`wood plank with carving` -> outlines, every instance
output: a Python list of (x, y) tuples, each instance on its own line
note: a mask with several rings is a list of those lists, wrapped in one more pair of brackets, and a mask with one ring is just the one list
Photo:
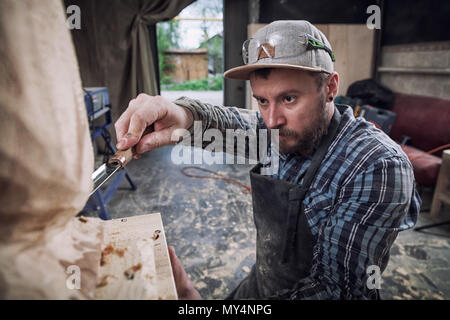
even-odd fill
[(104, 237), (102, 247), (102, 251), (95, 295), (96, 299), (177, 299), (176, 287), (174, 281), (161, 217), (159, 213), (150, 214), (111, 220), (104, 222)]

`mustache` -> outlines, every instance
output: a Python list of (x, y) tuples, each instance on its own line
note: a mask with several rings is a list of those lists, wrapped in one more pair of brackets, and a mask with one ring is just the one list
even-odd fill
[(279, 136), (293, 137), (297, 137), (299, 136), (297, 132), (291, 129), (287, 128), (274, 128), (276, 129), (269, 130), (269, 135), (272, 130), (278, 130)]

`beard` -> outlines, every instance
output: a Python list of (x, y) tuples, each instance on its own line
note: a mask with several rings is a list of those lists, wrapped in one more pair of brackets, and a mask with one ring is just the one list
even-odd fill
[(321, 95), (318, 102), (313, 108), (315, 115), (312, 122), (305, 128), (301, 134), (294, 130), (286, 128), (279, 128), (279, 135), (284, 136), (290, 139), (294, 139), (296, 143), (288, 145), (280, 138), (279, 146), (280, 152), (284, 154), (292, 153), (304, 156), (310, 154), (319, 143), (323, 136), (327, 134), (329, 124), (325, 96)]

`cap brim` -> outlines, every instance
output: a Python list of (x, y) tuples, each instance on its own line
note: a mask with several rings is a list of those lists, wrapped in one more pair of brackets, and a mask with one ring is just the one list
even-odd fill
[(251, 72), (259, 69), (270, 68), (288, 69), (301, 70), (316, 72), (320, 72), (325, 71), (320, 68), (307, 67), (295, 65), (287, 64), (276, 64), (273, 63), (269, 64), (255, 64), (247, 65), (236, 67), (226, 71), (224, 74), (225, 78), (241, 80), (249, 80)]

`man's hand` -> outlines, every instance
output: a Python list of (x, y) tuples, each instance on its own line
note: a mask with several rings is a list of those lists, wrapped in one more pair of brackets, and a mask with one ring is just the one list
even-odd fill
[[(191, 112), (185, 108), (178, 106), (164, 98), (160, 96), (150, 96), (145, 94), (141, 94), (135, 99), (131, 100), (127, 109), (120, 117), (115, 124), (116, 135), (118, 143), (116, 147), (120, 150), (125, 150), (135, 146), (137, 154), (141, 154), (147, 151), (178, 142), (171, 139), (173, 132), (177, 129), (187, 129), (193, 124), (193, 116)], [(148, 133), (143, 136), (144, 130), (153, 124), (154, 126), (154, 132)]]
[(192, 282), (187, 274), (184, 269), (180, 261), (176, 255), (173, 247), (168, 245), (169, 254), (170, 258), (176, 286), (178, 297), (181, 300), (200, 300), (202, 299), (199, 293), (194, 287)]

